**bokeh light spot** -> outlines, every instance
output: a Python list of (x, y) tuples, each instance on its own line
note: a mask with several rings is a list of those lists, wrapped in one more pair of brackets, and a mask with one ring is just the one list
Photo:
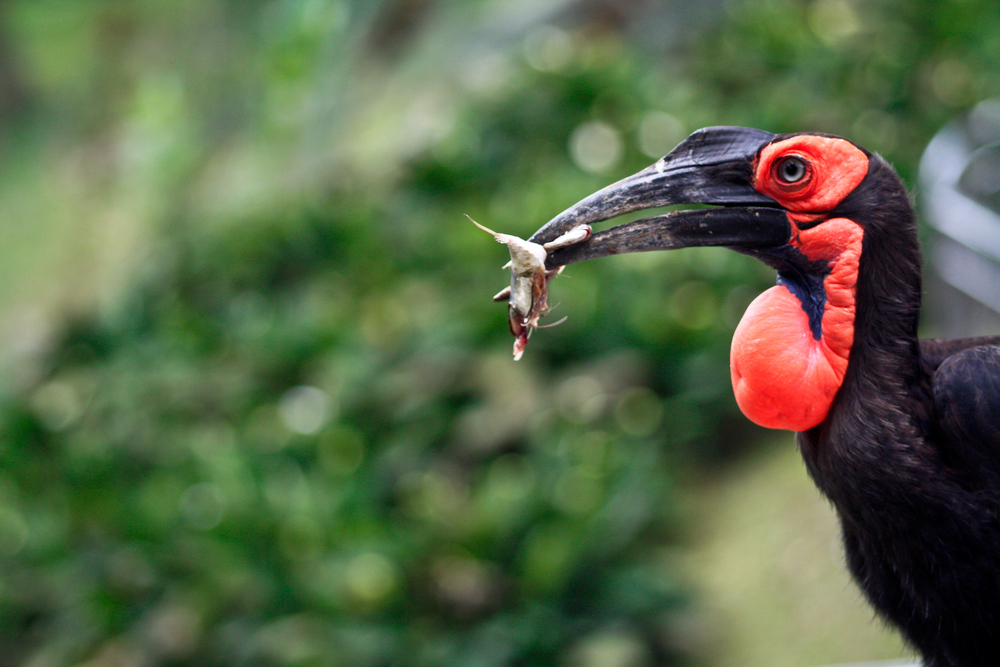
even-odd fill
[(574, 57), (574, 52), (571, 36), (565, 31), (552, 25), (545, 25), (537, 28), (528, 33), (524, 43), (525, 58), (530, 66), (541, 71), (560, 72), (566, 69), (571, 63)]
[(558, 388), (556, 397), (559, 410), (563, 417), (570, 421), (578, 423), (588, 423), (600, 416), (608, 399), (600, 382), (590, 375), (582, 375), (572, 377), (562, 382)]
[(431, 567), (431, 575), (437, 597), (463, 616), (472, 615), (491, 605), (498, 594), (494, 568), (468, 557), (449, 554), (436, 560)]
[(197, 483), (187, 488), (179, 499), (179, 510), (181, 515), (188, 524), (195, 529), (205, 531), (213, 529), (220, 523), (226, 508), (226, 497), (219, 487), (211, 483)]
[(608, 630), (587, 636), (571, 651), (566, 662), (567, 667), (645, 667), (654, 664), (648, 648), (640, 638), (632, 633), (621, 630)]
[(828, 45), (833, 45), (856, 34), (860, 29), (861, 25), (852, 3), (847, 0), (818, 0), (811, 5), (808, 19), (810, 28), (819, 39)]
[(45, 427), (52, 431), (60, 431), (70, 426), (78, 420), (83, 412), (82, 402), (77, 392), (72, 385), (67, 382), (54, 380), (39, 387), (32, 397), (32, 408)]
[(664, 156), (678, 143), (684, 138), (685, 129), (681, 121), (671, 114), (661, 111), (653, 111), (644, 115), (638, 127), (637, 140), (639, 149), (648, 156), (657, 159)]
[(663, 413), (663, 405), (659, 396), (648, 387), (633, 387), (622, 394), (615, 407), (615, 419), (620, 428), (628, 434), (636, 436), (646, 436), (652, 434), (660, 424)]
[(715, 322), (718, 317), (718, 304), (713, 289), (707, 284), (700, 281), (690, 281), (683, 284), (675, 290), (669, 301), (669, 310), (672, 317), (678, 324), (693, 330), (705, 329)]
[(624, 151), (624, 147), (620, 132), (608, 123), (600, 121), (589, 121), (578, 126), (573, 132), (570, 138), (570, 154), (575, 164), (582, 170), (593, 173), (601, 173), (608, 172), (620, 164)]
[(310, 386), (297, 386), (286, 391), (279, 403), (279, 413), (283, 423), (292, 432), (304, 435), (311, 435), (316, 433), (326, 425), (331, 418), (334, 406), (332, 398), (323, 390)]
[(968, 65), (960, 59), (954, 58), (945, 58), (936, 64), (931, 71), (930, 82), (930, 88), (935, 97), (942, 103), (954, 107), (962, 106), (970, 101), (972, 82), (972, 75)]
[(396, 564), (384, 555), (374, 552), (366, 552), (355, 557), (348, 563), (344, 574), (346, 591), (353, 601), (366, 608), (378, 608), (395, 591), (399, 582), (400, 575)]

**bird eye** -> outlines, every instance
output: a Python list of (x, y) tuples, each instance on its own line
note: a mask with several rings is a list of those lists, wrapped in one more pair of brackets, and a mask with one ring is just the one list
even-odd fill
[(809, 170), (806, 162), (801, 158), (795, 156), (792, 156), (781, 159), (776, 163), (774, 172), (778, 180), (782, 183), (788, 185), (799, 183), (808, 175)]

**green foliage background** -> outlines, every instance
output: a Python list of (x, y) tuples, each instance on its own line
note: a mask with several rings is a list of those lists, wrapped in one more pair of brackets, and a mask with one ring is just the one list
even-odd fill
[(0, 8), (0, 238), (5, 380), (0, 407), (0, 665), (647, 665), (697, 662), (698, 644), (688, 639), (690, 590), (672, 563), (686, 530), (677, 481), (751, 447), (764, 435), (741, 418), (730, 395), (726, 360), (731, 331), (747, 302), (774, 278), (750, 260), (715, 248), (611, 259), (570, 270), (553, 287), (562, 326), (537, 332), (522, 361), (512, 362), (504, 310), (488, 298), (504, 284), (504, 251), (462, 216), (523, 237), (582, 196), (646, 165), (698, 126), (738, 123), (782, 132), (809, 129), (846, 135), (890, 158), (911, 184), (923, 145), (954, 114), (1000, 92), (1000, 17), (993, 1), (828, 0), (666, 4), (297, 0), (104, 1), (11, 0)]

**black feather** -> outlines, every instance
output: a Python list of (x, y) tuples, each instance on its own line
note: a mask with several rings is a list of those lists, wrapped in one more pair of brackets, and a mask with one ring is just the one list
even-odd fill
[(1000, 338), (917, 342), (917, 329), (920, 306), (920, 254), (913, 212), (902, 184), (888, 164), (873, 154), (867, 178), (832, 213), (856, 220), (865, 230), (857, 287), (855, 335), (845, 380), (825, 421), (797, 438), (810, 474), (834, 505), (840, 518), (849, 568), (871, 602), (922, 653), (927, 667), (977, 667), (1000, 664), (1000, 349)]
[(993, 495), (993, 502), (1000, 501), (1000, 399), (1000, 342), (993, 345), (978, 345), (952, 355), (943, 361), (933, 376), (933, 394), (936, 416), (956, 466), (969, 472), (974, 483)]

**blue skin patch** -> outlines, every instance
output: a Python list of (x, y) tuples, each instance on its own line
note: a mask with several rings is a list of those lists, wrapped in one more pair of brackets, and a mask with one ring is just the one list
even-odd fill
[(778, 271), (777, 284), (787, 287), (792, 294), (797, 297), (808, 318), (810, 330), (815, 340), (820, 340), (822, 335), (822, 319), (827, 298), (823, 282), (832, 269), (827, 261), (811, 261), (797, 248), (789, 244), (776, 248), (745, 250), (735, 248), (733, 249), (755, 257)]
[(810, 329), (815, 340), (820, 340), (822, 333), (821, 324), (826, 301), (826, 294), (823, 285), (824, 276), (818, 276), (814, 274), (805, 274), (791, 275), (778, 272), (777, 284), (786, 286), (799, 300), (802, 307), (808, 317)]

